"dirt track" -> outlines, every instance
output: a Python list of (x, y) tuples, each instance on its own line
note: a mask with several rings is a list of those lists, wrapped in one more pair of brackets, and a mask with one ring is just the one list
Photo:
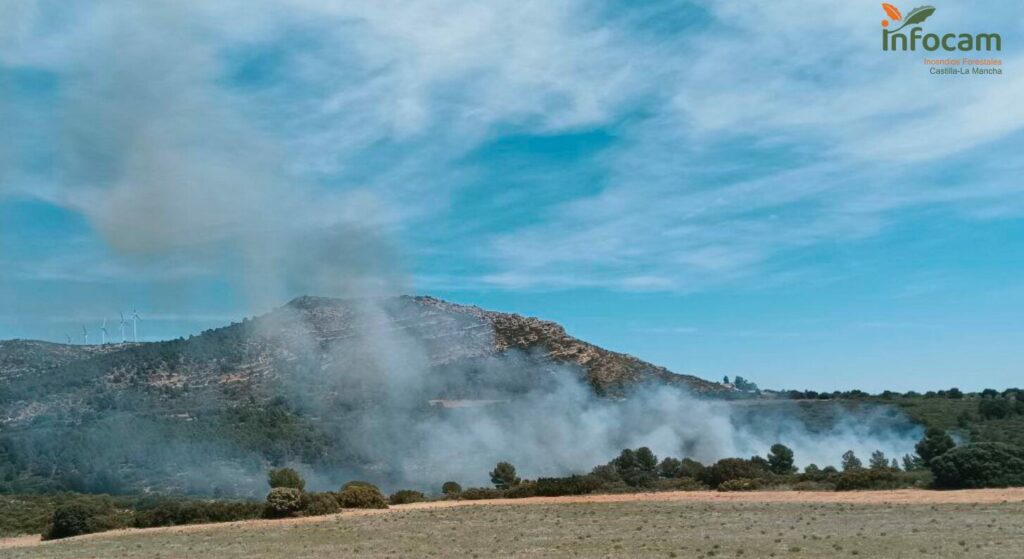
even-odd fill
[[(427, 509), (479, 506), (510, 506), (583, 503), (670, 502), (739, 503), (832, 503), (878, 505), (989, 504), (1009, 502), (1024, 502), (1024, 488), (947, 491), (909, 490), (884, 491), (832, 492), (770, 491), (736, 492), (696, 491), (524, 498), (520, 499), (497, 499), (470, 501), (437, 501), (393, 506), (388, 509), (350, 510), (334, 515), (273, 520), (256, 520), (211, 524), (203, 524), (167, 527), (116, 530), (82, 536), (74, 539), (110, 538), (128, 534), (159, 533), (188, 533), (240, 525), (250, 527), (279, 526), (325, 522), (338, 517), (366, 516)], [(23, 547), (42, 544), (38, 535), (0, 539), (0, 548)]]

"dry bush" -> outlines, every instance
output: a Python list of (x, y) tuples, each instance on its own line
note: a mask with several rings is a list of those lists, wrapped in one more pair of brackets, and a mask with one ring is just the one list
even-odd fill
[(412, 503), (422, 502), (426, 500), (425, 495), (421, 492), (413, 490), (399, 490), (389, 496), (388, 500), (391, 505), (405, 504)]
[(466, 488), (459, 496), (460, 499), (467, 500), (496, 499), (504, 497), (504, 493), (500, 490), (488, 488)]
[(376, 509), (388, 508), (387, 502), (384, 496), (375, 486), (369, 485), (357, 485), (344, 488), (338, 493), (338, 500), (342, 507), (347, 508), (353, 508)]
[(264, 515), (269, 518), (279, 518), (293, 516), (301, 510), (303, 498), (301, 493), (298, 489), (287, 487), (279, 487), (273, 489), (268, 493), (264, 510)]
[(337, 494), (330, 492), (314, 493), (305, 494), (303, 499), (302, 514), (305, 516), (317, 516), (333, 514), (340, 512), (342, 507), (339, 502)]
[(759, 489), (762, 485), (760, 480), (756, 479), (742, 478), (728, 479), (717, 486), (718, 491), (751, 491)]

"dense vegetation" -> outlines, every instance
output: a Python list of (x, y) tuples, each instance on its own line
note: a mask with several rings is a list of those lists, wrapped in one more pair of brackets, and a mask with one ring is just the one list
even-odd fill
[[(388, 502), (376, 486), (363, 482), (350, 482), (337, 492), (304, 492), (305, 481), (293, 469), (275, 469), (268, 476), (271, 487), (264, 502), (220, 500), (200, 500), (158, 496), (134, 497), (117, 497), (104, 495), (58, 494), (43, 496), (9, 497), (0, 499), (0, 535), (27, 533), (42, 533), (48, 540), (120, 528), (134, 527), (138, 528), (232, 521), (259, 518), (277, 518), (334, 514), (345, 508), (388, 508)], [(419, 491), (403, 490), (391, 495), (393, 504), (417, 502), (426, 499)]]
[[(161, 526), (228, 521), (261, 517), (265, 508), (262, 503), (251, 501), (219, 500), (203, 500), (154, 495), (136, 496), (118, 496), (65, 493), (54, 493), (41, 495), (0, 496), (0, 536), (27, 533), (47, 533), (54, 537), (67, 536), (76, 531), (85, 530), (90, 532), (116, 528)], [(56, 525), (56, 533), (50, 528)]]
[(934, 474), (936, 486), (946, 488), (964, 488), (1018, 486), (1024, 486), (1024, 449), (1001, 443), (978, 443), (958, 448), (954, 448), (932, 459), (928, 465)]
[[(250, 488), (258, 486), (268, 464), (305, 463), (324, 470), (359, 462), (359, 457), (348, 456), (342, 445), (330, 445), (322, 430), (326, 426), (312, 424), (310, 418), (280, 399), (254, 400), (246, 405), (222, 409), (211, 404), (180, 418), (174, 415), (155, 416), (175, 407), (178, 397), (192, 397), (183, 395), (167, 397), (157, 404), (143, 396), (126, 394), (111, 405), (114, 411), (91, 419), (84, 425), (55, 418), (42, 418), (26, 426), (13, 427), (0, 423), (0, 493), (17, 494), (59, 492), (64, 491), (131, 495), (145, 485), (165, 493), (257, 497)], [(794, 417), (804, 423), (810, 431), (823, 431), (847, 414), (890, 414), (894, 430), (913, 428), (913, 422), (945, 431), (960, 443), (996, 442), (1024, 448), (1024, 400), (1020, 389), (969, 393), (953, 390), (924, 393), (870, 395), (857, 391), (839, 393), (789, 392), (773, 394), (763, 399), (735, 402), (735, 414), (742, 420), (771, 422), (776, 415)], [(640, 468), (623, 467), (624, 477), (641, 486), (652, 479)], [(782, 474), (793, 458), (774, 454), (766, 457), (774, 474)], [(207, 476), (210, 464), (224, 463), (223, 476)], [(152, 404), (147, 413), (128, 412)], [(904, 469), (919, 467), (904, 462), (899, 465)], [(155, 447), (149, 443), (155, 438), (162, 443)], [(646, 456), (623, 458), (644, 461)], [(100, 355), (92, 359), (103, 360), (112, 356)], [(691, 471), (687, 478), (698, 479)], [(674, 467), (671, 458), (666, 468)]]
[(928, 427), (936, 427), (952, 433), (957, 438), (974, 442), (998, 442), (1024, 447), (1024, 389), (1010, 388), (1001, 391), (989, 388), (979, 392), (966, 393), (956, 388), (938, 391), (898, 393), (887, 391), (874, 395), (858, 390), (820, 393), (813, 391), (784, 391), (769, 394), (780, 405), (803, 405), (805, 410), (814, 408), (816, 403), (834, 403), (847, 407), (870, 405), (893, 406), (903, 412), (915, 422)]
[(408, 504), (411, 503), (422, 502), (426, 500), (426, 496), (422, 492), (413, 490), (399, 490), (389, 496), (388, 503), (392, 505)]
[[(649, 448), (623, 449), (618, 456), (587, 474), (553, 478), (521, 479), (513, 463), (501, 461), (489, 472), (494, 488), (463, 488), (453, 481), (443, 483), (440, 498), (469, 500), (665, 490), (687, 490), (750, 491), (763, 489), (830, 490), (840, 491), (907, 488), (967, 488), (1024, 485), (1024, 449), (1001, 443), (977, 443), (958, 446), (946, 431), (932, 426), (915, 447), (915, 454), (904, 456), (901, 462), (876, 450), (866, 463), (851, 450), (841, 456), (842, 469), (809, 464), (801, 473), (795, 466), (795, 453), (781, 442), (771, 446), (766, 455), (747, 458), (725, 458), (707, 466), (691, 459), (668, 457), (660, 460)], [(331, 514), (346, 508), (384, 508), (427, 500), (423, 492), (407, 489), (394, 492), (387, 499), (375, 485), (357, 479), (346, 483), (337, 492), (305, 493), (305, 480), (292, 468), (271, 469), (266, 478), (270, 489), (264, 502), (206, 501), (151, 497), (135, 500), (105, 496), (64, 495), (59, 498), (6, 499), (2, 504), (14, 514), (0, 515), (4, 520), (0, 530), (9, 533), (40, 530), (45, 519), (44, 537), (59, 538), (129, 526), (146, 527), (235, 520), (258, 517), (277, 518)]]

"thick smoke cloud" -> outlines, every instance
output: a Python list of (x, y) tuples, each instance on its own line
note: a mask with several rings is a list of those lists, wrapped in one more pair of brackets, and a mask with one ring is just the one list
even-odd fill
[(765, 427), (737, 414), (729, 403), (701, 401), (673, 388), (645, 388), (622, 402), (597, 399), (586, 385), (567, 376), (559, 379), (553, 390), (533, 393), (523, 400), (499, 410), (471, 409), (461, 414), (424, 425), (419, 433), (427, 444), (425, 455), (426, 471), (438, 472), (453, 468), (462, 479), (486, 483), (484, 474), (499, 459), (512, 460), (528, 476), (582, 473), (618, 454), (621, 449), (648, 446), (659, 456), (689, 457), (708, 464), (725, 457), (764, 456), (771, 445), (780, 441), (794, 449), (800, 465), (838, 465), (841, 453), (852, 449), (865, 460), (876, 449), (893, 458), (912, 451), (917, 431), (897, 424), (849, 416), (822, 432), (812, 434), (796, 417), (773, 417)]
[[(643, 386), (621, 399), (596, 397), (579, 368), (553, 363), (541, 354), (514, 351), (455, 364), (431, 365), (428, 356), (442, 350), (457, 353), (462, 347), (437, 348), (393, 325), (392, 302), (381, 302), (358, 313), (380, 327), (357, 328), (355, 336), (336, 346), (326, 365), (283, 380), (292, 405), (306, 414), (321, 417), (338, 416), (339, 409), (353, 409), (333, 436), (370, 468), (327, 474), (328, 486), (340, 476), (363, 475), (390, 488), (406, 485), (432, 490), (446, 479), (487, 486), (487, 473), (499, 459), (514, 462), (522, 475), (533, 477), (584, 473), (616, 456), (622, 448), (651, 447), (659, 456), (688, 457), (710, 464), (721, 458), (764, 455), (772, 444), (780, 441), (794, 449), (798, 464), (839, 465), (840, 456), (849, 449), (865, 460), (876, 449), (893, 458), (911, 452), (922, 432), (901, 415), (878, 407), (853, 410), (818, 403), (816, 410), (822, 418), (811, 427), (792, 409), (764, 406), (759, 402), (730, 402), (699, 399), (676, 387)], [(430, 399), (444, 400), (451, 407), (427, 406)], [(317, 386), (321, 397), (310, 395), (309, 386)], [(322, 343), (311, 338), (305, 341), (310, 345)]]

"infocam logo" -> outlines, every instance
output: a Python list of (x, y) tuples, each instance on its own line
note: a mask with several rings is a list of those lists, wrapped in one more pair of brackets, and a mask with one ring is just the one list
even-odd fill
[[(883, 2), (882, 7), (888, 19), (883, 19), (881, 23), (882, 27), (883, 51), (907, 50), (916, 51), (919, 45), (927, 51), (962, 51), (966, 52), (979, 51), (1001, 51), (1001, 36), (997, 33), (981, 33), (972, 35), (968, 33), (946, 33), (941, 35), (934, 33), (924, 33), (919, 24), (923, 23), (937, 11), (934, 6), (922, 6), (915, 8), (904, 17), (896, 6)], [(887, 29), (892, 24), (901, 24), (894, 30)], [(907, 31), (902, 31), (909, 26), (913, 26)]]

